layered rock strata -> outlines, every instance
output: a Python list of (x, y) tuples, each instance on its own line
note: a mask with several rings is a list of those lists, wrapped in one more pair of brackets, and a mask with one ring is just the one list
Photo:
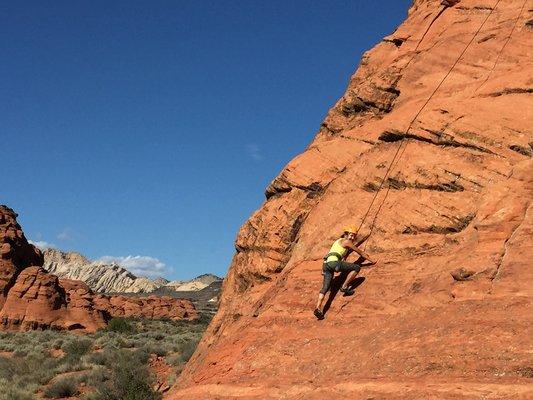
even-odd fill
[(163, 286), (167, 288), (177, 291), (198, 291), (203, 289), (207, 287), (213, 283), (222, 281), (222, 278), (212, 274), (203, 274), (191, 280), (187, 281), (183, 281), (179, 280), (170, 282)]
[(46, 249), (44, 252), (44, 269), (62, 278), (80, 280), (86, 283), (93, 291), (103, 293), (149, 293), (161, 286), (158, 282), (153, 281), (147, 278), (137, 277), (129, 271), (117, 264), (108, 264), (98, 261), (94, 262), (90, 261), (80, 254), (75, 252), (65, 252), (55, 249)]
[(105, 326), (110, 318), (116, 316), (128, 316), (154, 318), (193, 319), (199, 317), (192, 303), (188, 300), (159, 297), (136, 298), (121, 296), (94, 295), (87, 285), (81, 281), (61, 279), (43, 269), (43, 255), (38, 249), (28, 243), (20, 226), (16, 220), (17, 214), (11, 209), (5, 206), (0, 206), (0, 329), (15, 330), (46, 329), (94, 331)]
[[(533, 279), (531, 264), (533, 223), (531, 205), (533, 190), (533, 79), (533, 33), (531, 26), (533, 4), (521, 1), (463, 0), (459, 1), (414, 0), (406, 21), (364, 56), (345, 93), (331, 109), (311, 145), (287, 165), (266, 189), (266, 202), (243, 225), (236, 239), (236, 253), (224, 283), (220, 309), (169, 398), (316, 399), (328, 398), (387, 399), (437, 398), (470, 399), (480, 398), (523, 399), (532, 397), (533, 342), (531, 338)], [(342, 280), (336, 279), (326, 307), (326, 319), (318, 322), (312, 313), (321, 283), (322, 257), (347, 222), (358, 225), (371, 207), (362, 230), (374, 229), (366, 250), (379, 260), (375, 267), (363, 270), (354, 297), (343, 297), (337, 293)], [(394, 159), (394, 163), (380, 191), (381, 182)]]
[(43, 268), (61, 278), (80, 280), (84, 282), (94, 291), (100, 293), (151, 293), (161, 288), (166, 288), (177, 291), (198, 291), (208, 286), (213, 282), (223, 280), (213, 274), (205, 274), (188, 281), (177, 280), (170, 282), (163, 278), (150, 279), (145, 277), (138, 277), (126, 269), (115, 263), (110, 264), (99, 261), (90, 261), (81, 254), (74, 252), (65, 252), (52, 248), (44, 249), (44, 263)]

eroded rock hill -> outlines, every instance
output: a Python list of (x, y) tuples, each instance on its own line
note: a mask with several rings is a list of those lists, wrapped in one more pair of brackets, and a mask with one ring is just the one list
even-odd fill
[(136, 276), (129, 271), (117, 264), (109, 264), (97, 261), (95, 262), (89, 260), (79, 253), (73, 252), (65, 252), (55, 249), (44, 249), (44, 269), (62, 278), (80, 280), (86, 283), (93, 291), (103, 293), (149, 293), (161, 286), (160, 281), (156, 282), (146, 278)]
[(192, 303), (188, 300), (152, 296), (143, 298), (135, 297), (95, 295), (84, 282), (75, 280), (61, 279), (43, 269), (43, 256), (40, 250), (28, 243), (20, 226), (16, 220), (17, 215), (12, 209), (0, 205), (0, 329), (17, 330), (42, 329), (46, 328), (87, 331), (94, 331), (106, 325), (107, 320), (115, 316), (134, 316), (151, 318), (194, 319), (199, 316)]
[(80, 253), (74, 252), (64, 252), (57, 249), (49, 248), (43, 250), (44, 260), (43, 269), (61, 278), (67, 279), (80, 280), (84, 282), (94, 291), (100, 293), (151, 293), (161, 288), (165, 288), (175, 291), (199, 291), (216, 281), (220, 281), (223, 279), (211, 274), (201, 275), (191, 280), (179, 281), (169, 281), (163, 278), (151, 279), (144, 277), (138, 277), (123, 267), (115, 263), (107, 263), (100, 261), (90, 261)]
[[(168, 398), (317, 399), (327, 398), (376, 399), (444, 398), (462, 399), (493, 398), (523, 399), (532, 397), (533, 353), (531, 300), (533, 288), (532, 256), (533, 122), (533, 41), (531, 0), (466, 0), (458, 1), (415, 0), (404, 24), (364, 55), (344, 94), (328, 114), (312, 144), (285, 167), (266, 189), (266, 203), (243, 225), (236, 240), (236, 252), (224, 283), (220, 308), (198, 348)], [(379, 215), (367, 249), (380, 263), (362, 271), (354, 297), (342, 297), (333, 290), (324, 321), (317, 321), (312, 313), (321, 283), (321, 259), (346, 223), (360, 224), (400, 144), (399, 156), (372, 206), (364, 228), (368, 230), (379, 208)]]

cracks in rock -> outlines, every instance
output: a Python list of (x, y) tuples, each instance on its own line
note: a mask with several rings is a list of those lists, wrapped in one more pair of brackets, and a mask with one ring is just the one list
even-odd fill
[(324, 132), (329, 135), (334, 136), (343, 130), (340, 128), (332, 128), (325, 122), (323, 122), (320, 126), (320, 131)]
[(496, 267), (496, 270), (494, 274), (491, 278), (491, 282), (493, 286), (495, 280), (500, 276), (501, 268), (508, 250), (507, 246), (509, 241), (513, 239), (513, 237), (520, 228), (526, 219), (527, 215), (529, 211), (529, 202), (526, 206), (524, 213), (520, 222), (512, 231), (509, 237), (505, 240), (499, 261)]
[(20, 293), (19, 298), (23, 298), (34, 284), (35, 284), (37, 278), (37, 274), (33, 275), (31, 275), (25, 280), (24, 285), (26, 285), (22, 291)]
[(416, 234), (421, 233), (438, 234), (442, 234), (444, 235), (458, 233), (462, 231), (467, 228), (475, 217), (475, 214), (472, 213), (462, 217), (447, 217), (455, 222), (450, 225), (444, 226), (432, 225), (428, 227), (422, 227), (414, 225), (411, 225), (405, 228), (402, 232), (402, 234)]
[(454, 139), (454, 137), (443, 132), (435, 131), (424, 129), (437, 137), (437, 140), (415, 134), (407, 133), (395, 130), (382, 132), (378, 139), (385, 142), (395, 142), (407, 139), (411, 139), (439, 146), (452, 147), (461, 147), (471, 149), (490, 154), (496, 154), (488, 149), (483, 147), (467, 143), (460, 142)]
[(496, 37), (496, 35), (494, 34), (490, 34), (488, 35), (487, 35), (477, 41), (478, 44), (485, 42), (492, 39)]
[(468, 11), (472, 11), (470, 10), (477, 11), (482, 11), (480, 12), (487, 11), (492, 11), (493, 9), (492, 7), (488, 6), (477, 6), (471, 7), (463, 6), (459, 6), (455, 8), (459, 9), (457, 10)]
[(248, 252), (256, 252), (265, 253), (270, 251), (275, 252), (281, 254), (283, 254), (284, 250), (285, 249), (267, 246), (250, 246), (240, 245), (236, 243), (235, 244), (235, 248), (237, 252), (237, 253)]
[(281, 177), (276, 179), (265, 189), (265, 196), (267, 200), (273, 197), (282, 195), (282, 194), (290, 192), (294, 188), (304, 191), (309, 192), (307, 198), (313, 198), (319, 195), (323, 192), (324, 188), (319, 182), (314, 182), (309, 185), (298, 185), (288, 181), (287, 179)]
[(406, 40), (406, 38), (401, 38), (397, 37), (393, 38), (387, 37), (383, 39), (383, 42), (390, 43), (391, 43), (397, 47), (398, 49)]
[[(418, 48), (423, 41), (432, 26), (436, 21), (445, 11), (448, 7), (446, 6), (444, 6), (431, 21), (415, 49), (415, 51), (419, 49)], [(410, 62), (406, 65), (406, 67), (408, 66)]]
[(471, 183), (480, 188), (483, 188), (484, 186), (477, 182), (473, 180), (466, 178), (459, 173), (445, 169), (444, 168), (444, 172), (452, 175), (459, 179), (461, 179), (467, 182)]
[(523, 146), (517, 145), (513, 145), (509, 146), (509, 149), (526, 156), (528, 157), (532, 157), (533, 155), (533, 143), (529, 143), (530, 148), (529, 149)]
[(289, 234), (288, 240), (289, 244), (289, 248), (293, 246), (297, 241), (297, 236), (300, 230), (308, 215), (308, 213), (302, 213), (298, 215), (298, 216), (291, 227)]
[[(405, 181), (400, 179), (389, 177), (384, 187), (388, 187), (394, 190), (414, 189), (427, 190), (437, 191), (444, 192), (460, 192), (466, 190), (463, 186), (455, 182), (441, 182), (434, 184), (421, 183), (416, 181), (414, 183)], [(379, 189), (379, 185), (371, 182), (368, 182), (363, 185), (362, 189), (368, 192), (375, 192)]]
[[(373, 86), (376, 90), (389, 93), (387, 101), (382, 104), (376, 102), (356, 95), (354, 98), (348, 101), (339, 108), (343, 116), (347, 118), (367, 112), (372, 112), (373, 114), (380, 115), (388, 113), (392, 110), (394, 101), (400, 95), (400, 91), (396, 87), (394, 82), (391, 86), (383, 87)], [(376, 96), (378, 99), (379, 95)]]
[(375, 145), (376, 143), (377, 142), (368, 139), (364, 139), (353, 137), (348, 136), (341, 134), (342, 135), (338, 135), (338, 137), (344, 139), (352, 141), (361, 142), (372, 145)]
[(264, 275), (256, 271), (251, 271), (253, 272), (238, 273), (236, 277), (237, 286), (237, 290), (239, 293), (243, 293), (252, 286), (257, 283), (261, 284), (267, 282), (272, 281), (271, 277)]
[(504, 88), (503, 90), (486, 94), (479, 96), (482, 97), (497, 97), (505, 95), (518, 94), (532, 94), (533, 92), (533, 88)]

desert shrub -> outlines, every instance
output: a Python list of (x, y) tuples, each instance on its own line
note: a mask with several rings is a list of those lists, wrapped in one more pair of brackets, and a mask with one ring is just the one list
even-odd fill
[(130, 348), (134, 347), (134, 341), (126, 339), (121, 337), (116, 340), (117, 347), (122, 348)]
[(141, 348), (150, 354), (154, 354), (158, 356), (165, 356), (169, 352), (169, 348), (163, 343), (157, 342), (148, 342)]
[(187, 342), (182, 346), (181, 351), (181, 358), (182, 362), (186, 363), (191, 357), (194, 353), (199, 342), (199, 340), (192, 340), (188, 342)]
[(131, 353), (135, 360), (137, 364), (143, 365), (147, 364), (150, 358), (150, 353), (149, 353), (144, 349), (139, 349)]
[(4, 357), (0, 357), (0, 379), (4, 379), (8, 381), (12, 380), (14, 376), (18, 375), (20, 369), (19, 368), (18, 363), (13, 360), (9, 358)]
[(25, 349), (18, 349), (14, 351), (13, 356), (17, 358), (22, 358), (26, 356), (27, 356), (27, 349), (23, 348)]
[(85, 382), (88, 385), (95, 388), (99, 387), (104, 383), (109, 380), (109, 370), (103, 367), (97, 367), (88, 373)]
[(91, 400), (159, 400), (162, 396), (154, 391), (151, 386), (151, 381), (146, 367), (141, 363), (139, 363), (139, 358), (144, 356), (135, 352), (122, 350), (117, 352), (115, 362), (112, 367), (109, 381), (97, 388), (96, 392), (90, 396)]
[(16, 345), (12, 343), (8, 342), (4, 342), (6, 343), (0, 343), (0, 350), (8, 352), (14, 352), (16, 349)]
[(182, 359), (181, 354), (172, 354), (174, 355), (167, 356), (165, 359), (166, 363), (168, 364), (176, 367), (181, 365), (183, 363)]
[(204, 325), (206, 328), (214, 317), (214, 314), (208, 313), (200, 313), (199, 318), (195, 320), (191, 321), (193, 324), (200, 325)]
[(94, 352), (89, 354), (85, 356), (85, 358), (88, 363), (98, 365), (106, 365), (107, 359), (107, 355), (103, 352)]
[(55, 375), (54, 369), (55, 370), (60, 361), (52, 358), (44, 354), (40, 354), (30, 353), (24, 360), (24, 370), (20, 377), (25, 379), (23, 380), (37, 382), (40, 384), (45, 384), (51, 380)]
[(124, 318), (115, 317), (110, 320), (108, 324), (107, 329), (109, 331), (120, 333), (131, 333), (135, 332), (135, 327), (131, 322)]
[(78, 384), (77, 380), (69, 378), (63, 378), (54, 382), (49, 386), (45, 390), (43, 394), (45, 398), (56, 398), (71, 397), (76, 395), (79, 393), (77, 388)]
[[(155, 340), (158, 341), (160, 341), (164, 339), (166, 335), (159, 331), (154, 331), (156, 332), (150, 332), (145, 335), (145, 336)], [(161, 329), (160, 327), (159, 329)]]
[(66, 353), (68, 358), (72, 360), (78, 360), (84, 355), (90, 351), (92, 347), (92, 340), (85, 338), (76, 338), (72, 340), (63, 344), (62, 349)]
[(12, 382), (4, 379), (0, 379), (0, 400), (34, 400), (35, 398), (31, 390), (24, 389), (20, 389), (13, 386)]

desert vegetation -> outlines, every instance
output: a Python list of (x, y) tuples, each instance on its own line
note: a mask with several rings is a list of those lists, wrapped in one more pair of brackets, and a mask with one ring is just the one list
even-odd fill
[[(147, 400), (160, 399), (163, 391), (167, 390), (192, 354), (209, 321), (209, 315), (194, 321), (180, 321), (113, 318), (107, 328), (88, 335), (59, 331), (35, 331), (20, 333), (0, 332), (0, 400), (13, 400), (75, 398), (90, 400)], [(163, 374), (156, 365), (166, 367)]]

